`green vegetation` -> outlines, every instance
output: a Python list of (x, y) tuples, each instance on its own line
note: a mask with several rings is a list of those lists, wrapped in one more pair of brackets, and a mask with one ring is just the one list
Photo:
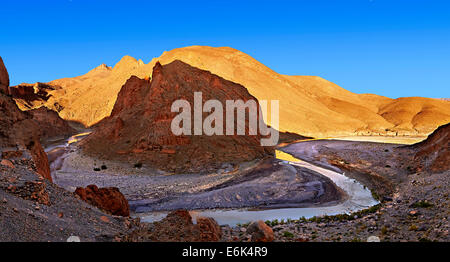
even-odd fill
[(284, 237), (289, 238), (293, 238), (294, 236), (294, 234), (288, 231), (284, 231), (283, 234)]
[(412, 224), (409, 228), (409, 231), (416, 231), (418, 228), (416, 225)]
[[(349, 214), (342, 214), (330, 216), (326, 215), (322, 216), (315, 216), (310, 218), (306, 218), (303, 216), (298, 219), (299, 220), (292, 220), (288, 219), (286, 223), (302, 223), (311, 222), (322, 223), (334, 221), (348, 221), (363, 217), (363, 216), (374, 213), (380, 209), (381, 205), (380, 203), (369, 208)], [(278, 225), (287, 224), (283, 221), (285, 220), (278, 221), (278, 219), (277, 219), (270, 221), (271, 220), (264, 221), (267, 225), (272, 227)]]
[(337, 221), (347, 221), (356, 219), (364, 216), (368, 214), (374, 213), (380, 209), (381, 205), (379, 204), (376, 205), (371, 207), (351, 214), (342, 214), (331, 216), (326, 215), (324, 216), (317, 217), (317, 216), (307, 219), (303, 218), (305, 217), (300, 218), (300, 221), (305, 222), (315, 222), (320, 223), (324, 222)]
[(375, 200), (380, 201), (381, 199), (379, 195), (374, 191), (372, 189), (371, 194), (372, 196)]
[(381, 231), (382, 235), (383, 235), (387, 234), (388, 230), (386, 226), (383, 226), (381, 229)]
[(416, 208), (426, 208), (433, 207), (434, 205), (428, 201), (426, 200), (423, 200), (416, 202), (411, 205), (411, 207)]

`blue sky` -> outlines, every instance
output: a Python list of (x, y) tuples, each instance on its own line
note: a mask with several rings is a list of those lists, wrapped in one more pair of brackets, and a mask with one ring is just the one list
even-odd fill
[(450, 97), (450, 1), (388, 0), (357, 0), (239, 1), (180, 1), (56, 0), (22, 1), (2, 0), (0, 7), (1, 18), (0, 33), (0, 53), (6, 64), (13, 84), (25, 82), (48, 81), (59, 78), (81, 75), (103, 62), (112, 66), (124, 55), (130, 55), (146, 62), (168, 50), (191, 45), (229, 46), (243, 51), (279, 73), (297, 75), (319, 75), (351, 91), (358, 93), (374, 93), (394, 98), (404, 96)]

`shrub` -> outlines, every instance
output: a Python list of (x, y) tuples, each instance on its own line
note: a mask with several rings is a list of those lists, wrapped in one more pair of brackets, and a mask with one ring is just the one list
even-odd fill
[(284, 237), (289, 238), (293, 238), (294, 236), (294, 234), (288, 231), (284, 231), (283, 234)]

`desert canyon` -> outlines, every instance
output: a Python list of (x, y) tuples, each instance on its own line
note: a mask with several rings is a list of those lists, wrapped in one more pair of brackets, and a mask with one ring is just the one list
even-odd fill
[[(103, 64), (81, 76), (54, 80), (47, 83), (26, 83), (11, 87), (7, 68), (0, 57), (0, 147), (1, 153), (0, 202), (0, 241), (65, 241), (71, 236), (77, 236), (84, 241), (363, 241), (374, 235), (385, 241), (449, 241), (449, 171), (450, 101), (423, 97), (407, 97), (394, 99), (373, 94), (355, 94), (318, 76), (291, 76), (279, 74), (244, 53), (229, 47), (190, 46), (169, 51), (147, 63), (125, 55), (113, 68)], [(180, 98), (192, 101), (194, 92), (200, 92), (207, 99), (228, 100), (279, 100), (279, 120), (280, 142), (277, 146), (264, 147), (259, 144), (262, 134), (237, 136), (202, 135), (176, 136), (170, 132), (170, 124), (176, 114), (169, 111), (173, 101)], [(268, 122), (270, 111), (257, 116)], [(403, 137), (408, 143), (387, 143)], [(360, 141), (367, 140), (375, 137), (378, 142)]]

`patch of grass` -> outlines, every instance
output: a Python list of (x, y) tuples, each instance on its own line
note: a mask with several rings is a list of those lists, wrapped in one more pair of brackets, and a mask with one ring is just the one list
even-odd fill
[(434, 206), (433, 204), (426, 200), (420, 200), (422, 201), (418, 201), (412, 204), (411, 207), (416, 208), (429, 208)]
[(381, 197), (374, 191), (372, 189), (371, 194), (372, 196), (375, 200), (380, 201)]
[(283, 234), (284, 237), (289, 238), (293, 238), (294, 236), (294, 234), (288, 231), (284, 231)]
[(321, 223), (335, 221), (345, 221), (354, 220), (357, 218), (363, 217), (363, 216), (374, 213), (380, 209), (381, 205), (380, 203), (369, 208), (349, 214), (341, 214), (330, 216), (326, 215), (322, 216), (315, 216), (308, 219), (304, 218), (306, 217), (301, 217), (298, 221), (305, 222), (312, 222)]
[(271, 221), (269, 220), (265, 221), (265, 223), (269, 226), (273, 227), (280, 224), (278, 220), (279, 219), (276, 219)]
[(416, 225), (412, 224), (409, 228), (409, 231), (416, 231), (418, 228)]
[(419, 242), (433, 242), (433, 241), (425, 237), (421, 237), (420, 239), (419, 237)]
[(387, 234), (388, 230), (386, 226), (383, 226), (381, 229), (381, 234), (383, 235)]

